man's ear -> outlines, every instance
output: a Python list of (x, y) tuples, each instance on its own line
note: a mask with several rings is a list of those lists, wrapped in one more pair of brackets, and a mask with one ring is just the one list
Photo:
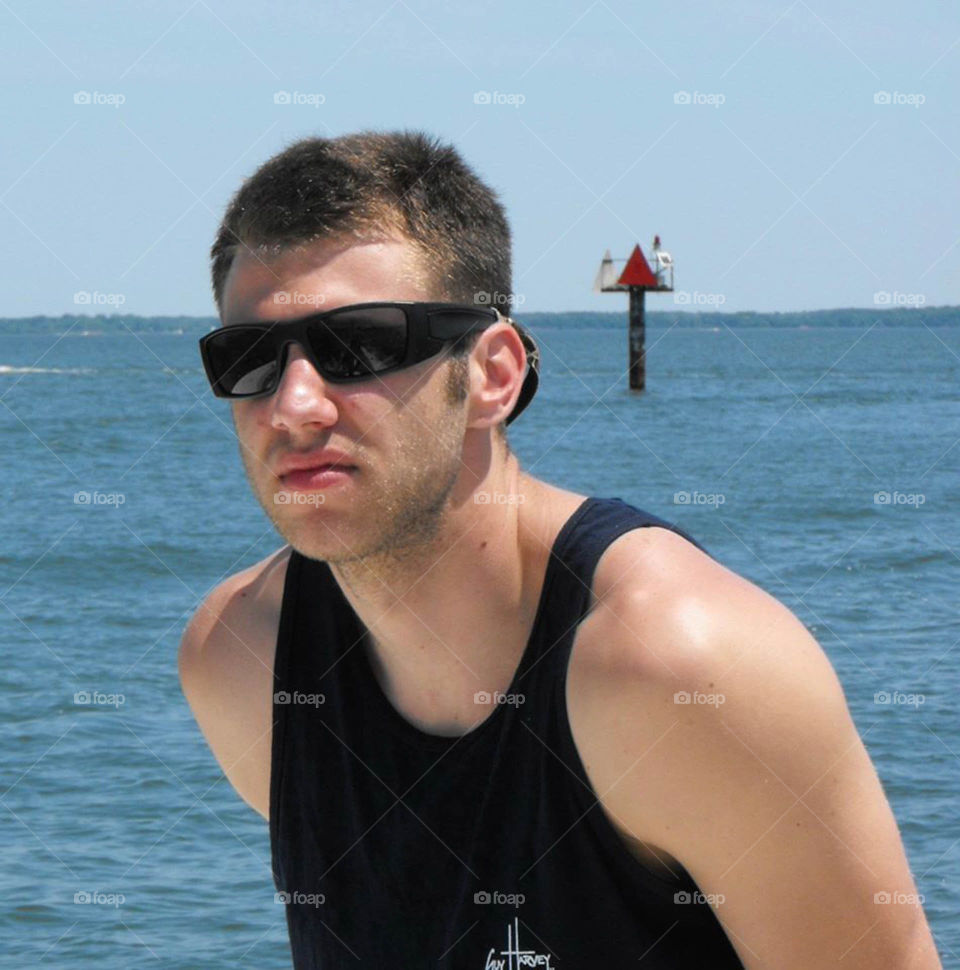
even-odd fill
[(470, 356), (470, 373), (468, 427), (491, 427), (505, 422), (513, 409), (523, 384), (527, 363), (526, 350), (518, 333), (510, 324), (501, 321), (492, 325), (482, 332)]

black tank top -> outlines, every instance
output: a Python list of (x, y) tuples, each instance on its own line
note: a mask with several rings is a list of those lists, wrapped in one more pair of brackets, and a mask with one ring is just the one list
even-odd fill
[(650, 525), (667, 527), (702, 548), (678, 527), (616, 499), (587, 498), (560, 529), (552, 548), (531, 636), (508, 691), (491, 701), (491, 714), (475, 729), (457, 738), (422, 733), (395, 709), (376, 681), (366, 650), (366, 631), (326, 563), (291, 553), (286, 576), (276, 654), (269, 839), (277, 897), (285, 909), (295, 970), (388, 970), (519, 970), (524, 967), (587, 969), (743, 968), (712, 910), (685, 869), (678, 878), (657, 874), (632, 856), (598, 803), (575, 746), (565, 711), (565, 676), (575, 629), (587, 611), (593, 572), (604, 549), (623, 532)]

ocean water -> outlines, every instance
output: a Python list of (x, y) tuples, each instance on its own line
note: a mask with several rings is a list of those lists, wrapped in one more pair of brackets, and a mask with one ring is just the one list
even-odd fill
[[(207, 748), (178, 689), (176, 650), (184, 624), (207, 589), (282, 544), (246, 487), (226, 404), (209, 396), (192, 333), (85, 332), (78, 325), (65, 335), (0, 332), (0, 438), (3, 450), (3, 542), (0, 548), (2, 771), (0, 790), (0, 967), (288, 968), (290, 960), (282, 905), (275, 904), (266, 824), (234, 794)], [(960, 329), (649, 329), (647, 391), (639, 396), (626, 390), (626, 333), (607, 329), (562, 329), (545, 322), (535, 329), (543, 350), (542, 387), (532, 406), (510, 431), (511, 444), (528, 470), (547, 481), (588, 494), (617, 496), (682, 526), (730, 568), (759, 584), (794, 610), (828, 652), (893, 807), (945, 966), (960, 967), (960, 721), (957, 716), (960, 655), (957, 585), (960, 539)]]

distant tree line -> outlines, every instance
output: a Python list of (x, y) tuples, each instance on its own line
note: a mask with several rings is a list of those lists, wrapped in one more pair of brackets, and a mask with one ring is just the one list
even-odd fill
[[(843, 327), (866, 328), (879, 321), (882, 326), (893, 327), (926, 325), (933, 327), (960, 325), (960, 306), (928, 307), (878, 307), (869, 309), (855, 308), (789, 312), (647, 311), (646, 324), (654, 328), (666, 328), (672, 326), (703, 328), (729, 327), (734, 328), (757, 327)], [(621, 328), (626, 326), (627, 312), (589, 312), (523, 313), (521, 307), (515, 315), (521, 321), (530, 323), (532, 327)]]
[[(731, 312), (651, 311), (645, 316), (648, 326), (659, 329), (674, 326), (699, 328), (802, 327), (835, 327), (866, 328), (878, 322), (885, 327), (929, 326), (936, 327), (960, 325), (960, 306), (928, 307), (879, 306), (875, 308), (852, 308), (791, 312)], [(42, 316), (0, 319), (0, 334), (26, 333), (51, 334), (97, 332), (120, 334), (131, 332), (201, 334), (218, 325), (218, 318), (189, 316), (83, 315), (64, 314), (58, 317)], [(619, 312), (572, 311), (566, 312), (523, 312), (522, 307), (515, 310), (515, 317), (534, 328), (609, 329), (626, 328), (627, 311)]]

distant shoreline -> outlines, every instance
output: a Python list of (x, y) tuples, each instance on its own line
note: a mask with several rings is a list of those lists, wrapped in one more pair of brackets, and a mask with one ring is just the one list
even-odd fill
[[(646, 324), (652, 329), (679, 327), (700, 329), (731, 328), (866, 328), (876, 325), (883, 327), (937, 327), (960, 326), (960, 306), (924, 307), (881, 306), (874, 308), (861, 308), (784, 312), (702, 312), (653, 310), (646, 313)], [(0, 335), (25, 334), (68, 334), (180, 333), (199, 336), (218, 325), (217, 317), (175, 316), (143, 316), (119, 314), (99, 315), (64, 315), (58, 317), (42, 316), (0, 319)], [(515, 310), (515, 317), (532, 328), (626, 330), (627, 312), (610, 311), (524, 312), (521, 306)]]

